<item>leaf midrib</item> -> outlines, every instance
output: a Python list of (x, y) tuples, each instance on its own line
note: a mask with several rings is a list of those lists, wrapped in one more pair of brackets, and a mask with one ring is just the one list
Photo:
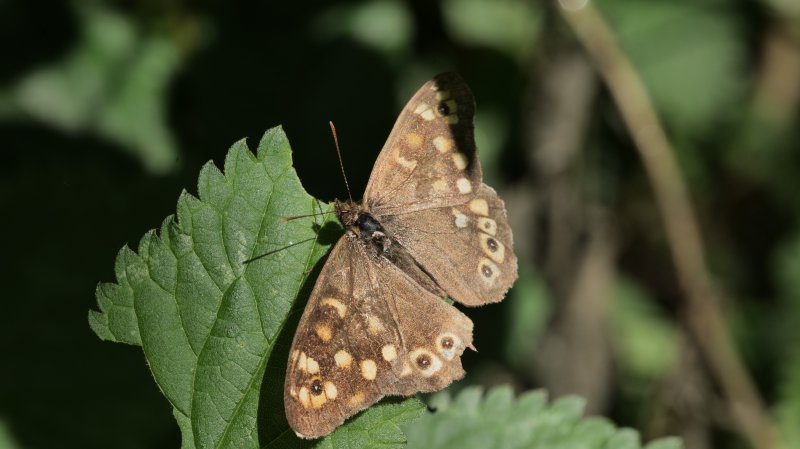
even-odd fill
[[(261, 358), (256, 372), (261, 372), (264, 368), (267, 360), (269, 360), (274, 347), (274, 341), (282, 332), (289, 319), (291, 313), (286, 313), (272, 340), (268, 339), (265, 331), (262, 326), (262, 333), (267, 341), (268, 349)], [(319, 232), (315, 236), (304, 265), (303, 273), (307, 273), (319, 239)], [(220, 449), (227, 441), (231, 425), (228, 421), (222, 435), (214, 449)], [(301, 291), (304, 280), (308, 278), (309, 274), (303, 274), (299, 280), (297, 292), (292, 301), (292, 305), (297, 301)], [(236, 416), (244, 401), (239, 401), (230, 416)], [(251, 391), (254, 382), (257, 376), (252, 376), (248, 383), (246, 391)], [(276, 179), (279, 179), (284, 175), (282, 174)], [(269, 197), (268, 204), (271, 200), (271, 196)], [(263, 319), (259, 321), (263, 324)], [(266, 207), (265, 212), (265, 220), (266, 216)], [(243, 277), (246, 270), (242, 274)], [(257, 303), (256, 310), (258, 310)]]

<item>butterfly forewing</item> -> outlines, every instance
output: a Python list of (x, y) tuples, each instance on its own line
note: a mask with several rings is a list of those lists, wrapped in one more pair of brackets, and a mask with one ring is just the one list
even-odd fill
[(482, 176), (480, 165), (477, 161), (473, 130), (474, 100), (466, 84), (455, 74), (449, 73), (438, 76), (421, 87), (402, 111), (374, 166), (364, 197), (364, 202), (369, 209), (377, 214), (400, 211), (407, 212), (433, 206), (461, 203), (471, 196), (479, 185)]
[(313, 438), (328, 434), (348, 417), (376, 402), (385, 395), (409, 395), (419, 391), (437, 391), (463, 375), (459, 358), (465, 347), (471, 346), (472, 324), (468, 318), (422, 287), (392, 263), (369, 254), (370, 249), (355, 237), (345, 236), (337, 243), (319, 277), (297, 330), (290, 355), (285, 388), (285, 403), (289, 423), (299, 436)]
[[(355, 355), (355, 345), (359, 344), (358, 336), (363, 335), (354, 319), (354, 303), (363, 299), (368, 277), (364, 267), (359, 265), (349, 241), (343, 236), (332, 250), (318, 278), (294, 336), (285, 383), (284, 399), (288, 421), (297, 434), (304, 437), (315, 437), (327, 434), (347, 417), (362, 409), (362, 404), (355, 403), (355, 393), (360, 391), (364, 398), (377, 396), (378, 392), (375, 386), (367, 383), (358, 375), (359, 363)], [(351, 336), (349, 332), (355, 328), (356, 333)]]

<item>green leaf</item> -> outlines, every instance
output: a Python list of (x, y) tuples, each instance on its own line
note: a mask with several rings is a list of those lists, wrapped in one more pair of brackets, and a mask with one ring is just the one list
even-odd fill
[(772, 346), (777, 352), (775, 356), (780, 364), (777, 368), (780, 374), (777, 389), (778, 393), (775, 412), (786, 449), (800, 449), (800, 387), (800, 350), (796, 343), (800, 337), (800, 235), (794, 234), (782, 243), (775, 257), (774, 270), (778, 287), (780, 301), (767, 322), (771, 331), (775, 334)]
[[(191, 427), (191, 422), (188, 416), (184, 415), (176, 409), (173, 409), (173, 415), (177, 422), (182, 435), (191, 435), (192, 432)], [(182, 440), (181, 449), (195, 449), (194, 441), (192, 438), (184, 437)]]
[(310, 448), (323, 449), (346, 448), (366, 448), (385, 449), (405, 447), (406, 437), (400, 426), (412, 422), (425, 412), (425, 405), (415, 397), (404, 401), (394, 398), (382, 402), (367, 409), (356, 419), (348, 421), (333, 433), (318, 441), (298, 440), (290, 430), (271, 442), (262, 449), (279, 449)]
[(787, 355), (782, 367), (782, 378), (778, 388), (780, 393), (779, 400), (776, 406), (776, 414), (783, 439), (786, 444), (787, 449), (796, 449), (800, 448), (800, 414), (800, 352), (795, 348)]
[(15, 440), (11, 434), (7, 424), (4, 420), (0, 420), (0, 449), (17, 449), (21, 447)]
[[(313, 284), (318, 263), (341, 230), (325, 208), (304, 191), (292, 165), (290, 146), (281, 128), (274, 128), (266, 133), (255, 156), (242, 140), (233, 146), (226, 157), (224, 174), (210, 162), (200, 172), (197, 198), (183, 191), (179, 199), (176, 217), (167, 217), (158, 232), (150, 231), (139, 242), (138, 253), (126, 247), (119, 252), (116, 265), (117, 284), (101, 284), (96, 291), (100, 311), (89, 311), (89, 323), (101, 339), (141, 345), (158, 386), (173, 406), (183, 438), (183, 448), (259, 448), (272, 441), (300, 443), (289, 428), (284, 415), (282, 390), (288, 353), (297, 319)], [(401, 404), (386, 404), (353, 420), (330, 437), (376, 445), (404, 440), (402, 433), (391, 431), (423, 408), (416, 400)], [(311, 218), (285, 222), (280, 218), (313, 213), (324, 209), (327, 219)]]
[(529, 263), (522, 262), (519, 266), (520, 277), (506, 299), (507, 303), (507, 319), (505, 357), (507, 362), (516, 368), (522, 370), (529, 369), (534, 349), (552, 314), (552, 301), (542, 278)]
[[(540, 391), (526, 393), (515, 399), (510, 387), (500, 387), (490, 390), (485, 396), (480, 388), (472, 387), (464, 390), (454, 399), (450, 399), (446, 392), (436, 396), (433, 402), (438, 407), (434, 413), (427, 414), (405, 427), (409, 448), (456, 448), (463, 449), (491, 447), (537, 449), (580, 448), (584, 449), (599, 448), (642, 448), (637, 432), (627, 429), (617, 429), (604, 418), (581, 418), (584, 403), (582, 399), (571, 397), (560, 399), (548, 406), (545, 393)], [(679, 449), (681, 445), (678, 439), (671, 438), (651, 443), (647, 449)]]
[(346, 447), (361, 448), (365, 447), (376, 448), (398, 448), (406, 446), (406, 436), (401, 429), (402, 425), (412, 422), (421, 416), (426, 409), (423, 403), (417, 399), (412, 399), (397, 403), (384, 403), (370, 409), (358, 420), (353, 421), (322, 440), (315, 448), (330, 449)]
[(448, 0), (442, 3), (443, 14), (448, 30), (458, 40), (466, 44), (484, 46), (503, 53), (517, 61), (525, 61), (537, 43), (538, 35), (542, 27), (543, 11), (533, 3), (521, 2), (510, 0)]
[(737, 23), (736, 11), (721, 4), (713, 5), (709, 2), (662, 0), (639, 2), (613, 0), (599, 3), (611, 22), (621, 45), (641, 75), (657, 107), (669, 124), (684, 134), (713, 131), (722, 118), (736, 112), (737, 106), (747, 91), (746, 73), (741, 68), (747, 57), (747, 45)]
[(387, 56), (394, 56), (408, 49), (413, 35), (413, 26), (411, 13), (406, 3), (396, 0), (373, 0), (351, 4), (334, 4), (314, 20), (313, 32), (327, 39), (332, 39), (342, 36), (346, 36)]
[[(673, 366), (678, 353), (677, 338), (678, 334), (672, 321), (657, 307), (647, 291), (636, 284), (632, 279), (621, 276), (616, 279), (614, 291), (614, 303), (612, 319), (612, 337), (618, 356), (621, 372), (626, 377), (625, 388), (651, 388), (649, 383), (664, 376), (669, 368)], [(646, 387), (638, 381), (645, 381)]]

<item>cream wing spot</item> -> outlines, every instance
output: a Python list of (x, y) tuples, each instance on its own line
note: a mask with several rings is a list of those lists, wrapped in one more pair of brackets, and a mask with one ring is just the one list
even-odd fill
[(484, 232), (493, 236), (495, 236), (497, 231), (497, 226), (496, 222), (492, 219), (487, 217), (482, 217), (478, 219), (478, 225), (480, 229)]
[(330, 400), (335, 400), (338, 394), (338, 390), (335, 384), (329, 381), (327, 381), (324, 385), (324, 389), (326, 397)]
[(316, 394), (316, 395), (312, 393), (310, 397), (312, 407), (316, 409), (320, 408), (327, 402), (327, 398), (326, 395), (322, 394)]
[(421, 136), (417, 133), (413, 132), (409, 132), (406, 136), (406, 141), (409, 146), (414, 149), (416, 149), (420, 147), (421, 146), (423, 141)]
[(322, 301), (322, 305), (333, 307), (337, 312), (340, 318), (344, 318), (347, 310), (347, 306), (343, 303), (337, 299), (332, 297), (325, 297)]
[(470, 210), (474, 213), (484, 216), (488, 216), (488, 204), (486, 200), (481, 198), (477, 198), (470, 201), (469, 206)]
[(374, 360), (369, 359), (365, 359), (360, 362), (360, 370), (363, 378), (367, 380), (374, 380), (377, 375), (377, 366)]
[(445, 153), (449, 151), (453, 146), (453, 141), (450, 139), (442, 136), (438, 136), (433, 139), (433, 144), (436, 149), (441, 153)]
[(352, 357), (347, 351), (343, 350), (338, 350), (334, 356), (334, 360), (336, 364), (339, 368), (349, 369), (351, 365), (352, 361)]
[(447, 90), (441, 90), (436, 92), (436, 99), (440, 101), (445, 100), (450, 98), (450, 92)]
[(481, 232), (479, 234), (481, 246), (484, 253), (497, 263), (502, 263), (504, 260), (504, 256), (505, 248), (503, 244), (491, 236)]
[(472, 190), (472, 186), (468, 179), (462, 177), (457, 180), (456, 184), (458, 189), (460, 193), (465, 194), (470, 193)]
[(417, 166), (417, 161), (412, 159), (406, 159), (401, 153), (399, 149), (395, 153), (395, 158), (396, 162), (406, 169), (412, 170)]
[(382, 347), (382, 356), (385, 361), (390, 362), (397, 358), (397, 352), (395, 346), (391, 344), (387, 344)]
[(432, 185), (433, 190), (437, 192), (443, 192), (447, 190), (448, 190), (448, 185), (446, 180), (444, 179), (439, 179), (435, 181), (434, 181)]
[(460, 152), (452, 152), (452, 158), (457, 169), (462, 170), (466, 168), (468, 164), (468, 160), (465, 154)]
[(457, 228), (461, 228), (462, 229), (467, 227), (469, 221), (467, 216), (456, 209), (452, 209), (453, 214), (455, 218), (455, 224)]
[(332, 336), (332, 332), (329, 326), (325, 324), (320, 324), (315, 327), (315, 332), (318, 337), (324, 342), (328, 342)]
[(413, 112), (416, 114), (420, 115), (421, 114), (425, 111), (430, 109), (430, 107), (427, 103), (423, 102), (419, 103)]
[(458, 110), (458, 106), (455, 100), (449, 100), (445, 102), (448, 106), (451, 114), (457, 111)]
[(306, 373), (307, 369), (307, 365), (306, 363), (307, 361), (307, 357), (305, 353), (306, 352), (301, 352), (299, 358), (297, 368)]
[(310, 396), (308, 388), (304, 386), (305, 387), (301, 387), (299, 391), (298, 398), (301, 404), (304, 408), (308, 408), (311, 404)]
[(427, 109), (420, 114), (421, 117), (427, 121), (431, 121), (435, 119), (435, 114), (432, 109)]
[(485, 284), (490, 287), (494, 284), (500, 273), (500, 271), (496, 264), (487, 258), (482, 258), (478, 264), (478, 274)]
[(377, 335), (385, 331), (385, 328), (382, 322), (376, 316), (372, 315), (367, 315), (367, 329), (369, 333), (373, 335)]
[(310, 357), (307, 357), (306, 364), (307, 372), (310, 374), (318, 374), (319, 372), (319, 365), (317, 361)]
[(363, 392), (359, 391), (358, 391), (352, 395), (348, 401), (348, 403), (351, 407), (356, 408), (360, 407), (363, 403), (365, 397)]

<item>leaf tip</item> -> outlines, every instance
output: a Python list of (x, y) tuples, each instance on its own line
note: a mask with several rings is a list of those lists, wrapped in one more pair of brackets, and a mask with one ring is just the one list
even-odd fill
[(259, 143), (257, 151), (258, 159), (262, 161), (268, 158), (272, 158), (279, 157), (287, 161), (291, 166), (291, 148), (289, 144), (288, 138), (280, 124), (267, 130), (262, 137)]
[(100, 339), (105, 341), (114, 340), (113, 334), (112, 334), (108, 325), (108, 319), (107, 315), (99, 311), (89, 309), (88, 314), (88, 322), (91, 329)]

